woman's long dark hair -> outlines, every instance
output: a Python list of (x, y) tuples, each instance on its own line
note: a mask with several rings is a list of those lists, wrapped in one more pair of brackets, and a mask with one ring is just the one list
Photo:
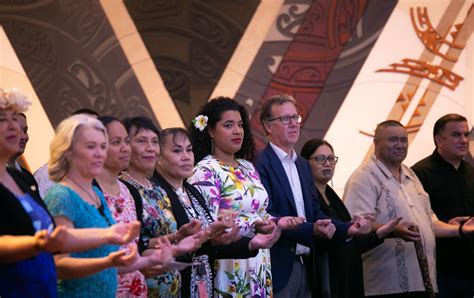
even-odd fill
[(237, 111), (240, 113), (243, 123), (244, 136), (242, 145), (240, 150), (235, 153), (235, 157), (253, 161), (254, 155), (254, 143), (250, 128), (250, 124), (248, 114), (246, 109), (236, 101), (227, 97), (217, 97), (207, 102), (201, 109), (197, 115), (208, 116), (208, 121), (207, 125), (203, 131), (201, 131), (191, 124), (188, 129), (192, 145), (196, 163), (203, 159), (207, 155), (211, 154), (212, 148), (212, 142), (209, 133), (209, 128), (214, 129), (217, 122), (221, 120), (222, 113), (229, 111)]
[(333, 153), (334, 151), (332, 145), (326, 141), (321, 139), (315, 138), (306, 142), (303, 146), (301, 150), (301, 156), (307, 160), (309, 160), (311, 156), (319, 147), (323, 145), (327, 145), (331, 150)]

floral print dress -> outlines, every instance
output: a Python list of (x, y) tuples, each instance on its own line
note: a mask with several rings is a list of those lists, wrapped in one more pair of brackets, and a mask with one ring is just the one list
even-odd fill
[[(258, 220), (267, 220), (270, 216), (266, 211), (269, 200), (268, 195), (260, 180), (258, 173), (250, 162), (242, 159), (238, 159), (239, 166), (235, 168), (221, 162), (210, 155), (208, 155), (195, 166), (193, 176), (189, 178), (189, 182), (197, 187), (207, 201), (215, 219), (220, 215), (229, 212), (239, 212), (237, 219), (241, 235), (251, 237), (255, 235), (254, 222)], [(243, 297), (272, 297), (270, 254), (269, 249), (261, 249), (256, 257), (245, 259), (233, 259), (216, 260), (214, 265), (216, 273), (214, 287), (216, 297), (222, 296)]]
[[(129, 178), (128, 174), (120, 177), (125, 180), (137, 188), (143, 200), (143, 214), (141, 235), (144, 241), (157, 237), (176, 232), (177, 230), (177, 224), (173, 214), (170, 200), (168, 196), (162, 194), (166, 193), (162, 188), (150, 181), (151, 187), (146, 187)], [(148, 288), (148, 297), (180, 297), (180, 290), (181, 280), (179, 271), (176, 270), (152, 277), (146, 279)]]
[[(114, 196), (104, 192), (104, 196), (110, 211), (116, 222), (130, 223), (131, 222), (137, 220), (135, 204), (132, 196), (126, 185), (119, 181), (118, 181), (120, 192), (118, 196)], [(129, 273), (119, 274), (118, 277), (118, 287), (116, 297), (147, 297), (147, 289), (145, 277), (138, 270)], [(133, 247), (137, 246), (138, 238), (134, 241), (121, 247), (129, 250)]]

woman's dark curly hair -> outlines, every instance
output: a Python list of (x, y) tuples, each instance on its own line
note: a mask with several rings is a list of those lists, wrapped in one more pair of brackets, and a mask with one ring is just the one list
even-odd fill
[(221, 96), (210, 100), (203, 106), (197, 115), (208, 116), (208, 121), (207, 125), (203, 131), (201, 131), (191, 124), (188, 129), (191, 142), (193, 146), (193, 151), (195, 158), (195, 164), (211, 153), (212, 149), (212, 142), (209, 133), (209, 128), (214, 129), (217, 122), (221, 120), (222, 113), (229, 111), (237, 111), (240, 113), (243, 123), (244, 136), (242, 145), (240, 150), (235, 153), (235, 157), (253, 161), (254, 155), (254, 143), (250, 127), (249, 117), (246, 109), (236, 101), (230, 98)]

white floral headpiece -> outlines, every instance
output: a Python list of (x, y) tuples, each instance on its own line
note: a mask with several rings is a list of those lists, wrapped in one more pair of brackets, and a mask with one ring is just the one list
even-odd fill
[(203, 115), (199, 115), (192, 119), (192, 122), (195, 128), (200, 130), (201, 132), (207, 127), (208, 121), (208, 117)]
[(25, 112), (28, 108), (28, 107), (31, 103), (26, 96), (25, 96), (17, 89), (8, 89), (4, 90), (0, 87), (0, 109), (6, 109), (10, 108), (18, 112)]

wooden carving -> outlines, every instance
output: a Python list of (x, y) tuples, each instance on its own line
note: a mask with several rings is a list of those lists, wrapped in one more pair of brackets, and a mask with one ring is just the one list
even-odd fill
[(377, 70), (377, 72), (392, 72), (409, 74), (410, 75), (428, 79), (443, 86), (447, 87), (452, 90), (455, 90), (459, 83), (464, 78), (446, 68), (427, 62), (408, 58), (402, 59), (402, 63), (396, 63), (390, 64), (391, 68)]

